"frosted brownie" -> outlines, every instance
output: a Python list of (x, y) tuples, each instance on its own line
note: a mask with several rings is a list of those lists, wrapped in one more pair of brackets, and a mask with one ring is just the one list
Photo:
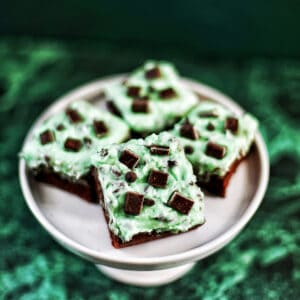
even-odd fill
[(124, 141), (129, 135), (129, 128), (124, 122), (115, 116), (108, 112), (100, 110), (88, 103), (83, 101), (79, 101), (71, 104), (65, 110), (54, 115), (49, 118), (40, 126), (36, 129), (30, 142), (26, 144), (20, 155), (25, 161), (28, 167), (33, 173), (38, 180), (49, 183), (73, 193), (89, 201), (93, 201), (94, 194), (90, 182), (91, 153), (95, 147)]
[(230, 178), (239, 163), (248, 153), (253, 142), (258, 125), (257, 120), (247, 113), (239, 117), (221, 105), (211, 102), (202, 102), (195, 108), (180, 122), (176, 124), (172, 133), (179, 138), (184, 147), (186, 155), (192, 164), (197, 175), (198, 183), (209, 191), (220, 196), (225, 196), (227, 186)]
[(121, 83), (115, 83), (107, 86), (105, 93), (114, 112), (117, 112), (129, 125), (133, 131), (144, 135), (151, 133), (159, 132), (175, 122), (178, 118), (182, 116), (196, 104), (197, 100), (196, 96), (181, 83), (177, 72), (172, 64), (165, 62), (160, 62), (150, 61), (131, 73), (126, 80)]
[(193, 174), (192, 166), (186, 158), (182, 147), (177, 139), (165, 131), (159, 135), (153, 134), (145, 139), (133, 139), (126, 143), (100, 148), (92, 160), (94, 165), (93, 174), (98, 195), (105, 214), (112, 241), (113, 246), (117, 248), (138, 244), (169, 235), (188, 231), (204, 223), (203, 201), (203, 195), (196, 183), (196, 178)]

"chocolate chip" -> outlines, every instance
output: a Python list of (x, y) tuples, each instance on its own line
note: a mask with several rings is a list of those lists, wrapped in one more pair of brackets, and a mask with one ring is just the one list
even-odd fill
[(62, 124), (58, 124), (56, 128), (58, 131), (63, 131), (65, 128), (66, 127)]
[(127, 90), (127, 95), (130, 97), (138, 97), (140, 92), (140, 90), (141, 88), (137, 86), (129, 86)]
[(197, 140), (199, 137), (199, 135), (195, 128), (192, 124), (191, 125), (187, 119), (182, 125), (180, 129), (180, 135), (183, 137), (193, 140)]
[(112, 100), (108, 100), (107, 102), (106, 100), (106, 106), (109, 111), (113, 114), (118, 116), (121, 117), (121, 113), (120, 112)]
[(94, 120), (93, 124), (94, 130), (97, 136), (100, 136), (108, 132), (108, 129), (106, 125), (103, 121), (99, 120)]
[(53, 132), (51, 130), (47, 130), (43, 132), (40, 135), (40, 141), (42, 145), (49, 144), (47, 143), (52, 143), (55, 139)]
[(155, 205), (155, 201), (152, 199), (148, 198), (144, 198), (144, 205), (148, 206), (152, 206)]
[(228, 117), (226, 120), (225, 125), (225, 129), (227, 129), (231, 131), (231, 132), (235, 134), (236, 132), (237, 134), (238, 128), (238, 119), (233, 117)]
[(177, 165), (177, 162), (174, 160), (168, 160), (168, 167), (172, 168), (173, 167)]
[(77, 139), (71, 138), (67, 138), (64, 144), (65, 149), (75, 152), (77, 152), (81, 149), (82, 145), (81, 141)]
[(129, 150), (125, 149), (122, 153), (119, 159), (119, 161), (126, 165), (129, 169), (131, 169), (135, 168), (138, 163), (140, 159), (138, 155), (137, 155), (133, 152)]
[(167, 146), (152, 145), (151, 144), (150, 149), (151, 154), (156, 155), (169, 155), (170, 151), (170, 148)]
[(159, 94), (160, 98), (164, 99), (168, 99), (176, 97), (177, 95), (176, 91), (172, 88), (169, 88), (165, 89), (161, 91), (160, 92)]
[(213, 110), (209, 110), (211, 111), (203, 111), (198, 113), (199, 118), (200, 117), (207, 118), (217, 118), (218, 116), (217, 112)]
[(104, 157), (108, 155), (108, 149), (104, 148), (103, 147), (100, 151), (100, 156)]
[(113, 174), (117, 177), (120, 177), (122, 174), (119, 170), (114, 167), (111, 169), (111, 170)]
[(194, 203), (194, 201), (184, 196), (178, 192), (174, 192), (169, 201), (168, 200), (168, 205), (179, 212), (187, 215), (190, 211)]
[(45, 155), (44, 158), (47, 163), (50, 163), (51, 159), (48, 155)]
[(132, 183), (130, 182), (134, 182), (137, 178), (137, 176), (135, 172), (131, 171), (130, 171), (126, 173), (125, 176), (126, 181)]
[(153, 186), (155, 187), (164, 188), (166, 187), (168, 178), (168, 173), (163, 172), (161, 171), (155, 170), (151, 170), (148, 179), (148, 183)]
[(206, 155), (219, 159), (221, 159), (225, 156), (226, 152), (226, 148), (225, 147), (212, 142), (208, 142), (206, 148), (206, 152), (205, 150)]
[(132, 104), (131, 108), (133, 112), (140, 113), (148, 113), (149, 111), (149, 102), (146, 100), (134, 100), (132, 103)]
[(77, 110), (71, 108), (67, 108), (66, 110), (66, 114), (69, 118), (69, 120), (73, 123), (78, 123), (83, 121), (83, 119), (81, 115), (77, 112)]
[(124, 209), (125, 213), (132, 215), (139, 215), (143, 207), (144, 195), (133, 192), (128, 192), (126, 193)]
[(155, 68), (150, 69), (145, 72), (145, 77), (148, 79), (152, 79), (161, 77), (161, 73), (159, 68), (157, 67), (153, 67)]
[(194, 152), (194, 148), (192, 146), (188, 145), (187, 144), (184, 148), (185, 153), (188, 154), (192, 154)]
[(88, 137), (84, 137), (83, 140), (85, 144), (89, 146), (90, 145), (92, 144), (92, 140)]
[(215, 127), (212, 123), (208, 123), (206, 127), (207, 130), (212, 131), (216, 128)]

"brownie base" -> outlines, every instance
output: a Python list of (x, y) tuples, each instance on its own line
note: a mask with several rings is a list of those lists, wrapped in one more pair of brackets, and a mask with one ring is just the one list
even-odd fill
[[(104, 198), (102, 188), (100, 183), (98, 179), (98, 173), (97, 169), (93, 167), (91, 170), (91, 175), (93, 179), (96, 193), (97, 193), (97, 198), (99, 202), (102, 207), (103, 211), (106, 221), (110, 236), (113, 247), (118, 249), (140, 244), (151, 241), (155, 240), (174, 235), (177, 235), (185, 232), (174, 233), (169, 231), (170, 232), (164, 232), (160, 233), (153, 231), (149, 233), (141, 233), (137, 234), (129, 241), (125, 242), (123, 241), (111, 231), (108, 225), (109, 223), (109, 218), (104, 206)], [(199, 224), (189, 229), (187, 232), (197, 228), (204, 224)]]
[(63, 177), (59, 174), (55, 172), (51, 169), (46, 167), (36, 169), (33, 175), (36, 180), (46, 183), (66, 191), (76, 195), (85, 200), (89, 202), (98, 203), (93, 183), (90, 172), (79, 180), (77, 181), (73, 181), (70, 179)]
[(197, 183), (199, 187), (204, 189), (209, 192), (213, 194), (224, 198), (226, 195), (226, 190), (231, 178), (235, 172), (240, 163), (249, 156), (249, 155), (253, 150), (253, 145), (252, 145), (248, 154), (243, 157), (240, 159), (235, 161), (231, 166), (228, 172), (223, 176), (214, 175), (210, 176), (209, 181), (205, 181), (200, 179), (199, 177)]

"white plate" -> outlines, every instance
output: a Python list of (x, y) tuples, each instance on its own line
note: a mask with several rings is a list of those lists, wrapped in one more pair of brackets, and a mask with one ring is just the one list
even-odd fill
[[(95, 263), (122, 269), (137, 270), (156, 270), (175, 267), (201, 259), (219, 250), (233, 239), (243, 228), (252, 217), (259, 206), (265, 193), (269, 176), (269, 163), (266, 148), (259, 132), (255, 140), (255, 146), (249, 157), (240, 164), (229, 185), (226, 199), (205, 195), (205, 212), (207, 221), (205, 225), (193, 231), (176, 236), (170, 237), (123, 249), (114, 249), (111, 244), (106, 224), (101, 208), (97, 205), (88, 203), (71, 194), (33, 180), (26, 170), (24, 161), (20, 159), (19, 170), (20, 180), (25, 199), (33, 214), (41, 224), (58, 242), (71, 251)], [(96, 95), (100, 93), (104, 85), (112, 81), (121, 80), (123, 75), (100, 80), (83, 86), (58, 100), (49, 107), (35, 123), (26, 138), (25, 143), (29, 140), (32, 132), (45, 118), (62, 109), (71, 102), (80, 99), (92, 99)], [(207, 86), (186, 79), (182, 79), (186, 86), (195, 92), (226, 106), (238, 114), (242, 113), (242, 109), (226, 96)], [(102, 105), (100, 99), (95, 105)]]

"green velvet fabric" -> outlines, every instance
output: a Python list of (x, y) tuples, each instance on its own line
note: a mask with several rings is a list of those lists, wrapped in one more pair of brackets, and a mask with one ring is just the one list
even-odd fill
[[(138, 45), (100, 43), (95, 45), (80, 43), (7, 39), (0, 42), (0, 265), (0, 299), (185, 299), (300, 299), (300, 121), (300, 61), (286, 60), (251, 59), (235, 61), (226, 59), (206, 60), (190, 52), (166, 47), (156, 48)], [(100, 77), (130, 70), (148, 58), (163, 58), (174, 62), (182, 74), (220, 89), (232, 97), (260, 120), (260, 128), (268, 147), (271, 163), (271, 174), (269, 187), (263, 203), (253, 219), (242, 233), (221, 251), (202, 261), (186, 276), (175, 283), (157, 288), (141, 288), (128, 286), (112, 281), (100, 273), (94, 266), (63, 249), (47, 234), (33, 217), (26, 206), (19, 185), (17, 165), (18, 161), (17, 155), (25, 135), (35, 118), (56, 98), (81, 84)]]

